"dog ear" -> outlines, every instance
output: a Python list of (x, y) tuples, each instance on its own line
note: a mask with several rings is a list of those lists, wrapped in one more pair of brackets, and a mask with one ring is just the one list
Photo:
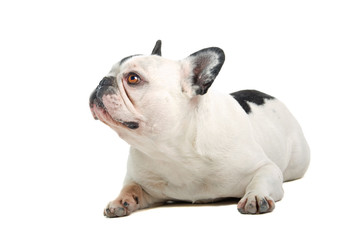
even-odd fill
[(161, 40), (158, 40), (156, 43), (156, 44), (151, 54), (154, 55), (162, 56), (161, 55), (161, 44), (162, 44)]
[(222, 49), (215, 47), (210, 47), (212, 48), (207, 48), (199, 51), (192, 54), (184, 60), (187, 66), (187, 75), (188, 73), (187, 80), (192, 88), (193, 93), (197, 95), (202, 95), (206, 94), (219, 72), (225, 60), (225, 55)]

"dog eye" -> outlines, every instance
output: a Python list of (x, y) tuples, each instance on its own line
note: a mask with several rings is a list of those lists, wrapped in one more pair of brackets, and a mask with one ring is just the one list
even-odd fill
[(128, 84), (132, 85), (136, 85), (136, 84), (140, 83), (141, 80), (139, 76), (133, 73), (131, 73), (127, 76), (127, 80)]

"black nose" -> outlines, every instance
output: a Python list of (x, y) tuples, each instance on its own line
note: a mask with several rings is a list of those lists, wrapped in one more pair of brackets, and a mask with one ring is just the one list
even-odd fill
[(92, 107), (92, 105), (93, 105), (96, 98), (97, 89), (95, 89), (91, 94), (89, 100), (90, 107)]
[(111, 77), (105, 77), (99, 82), (99, 86), (112, 86), (114, 83), (115, 77), (109, 76)]

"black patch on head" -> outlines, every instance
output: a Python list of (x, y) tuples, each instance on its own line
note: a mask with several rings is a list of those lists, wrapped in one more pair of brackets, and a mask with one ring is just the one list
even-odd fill
[(121, 65), (126, 61), (133, 57), (142, 55), (140, 54), (135, 54), (130, 56), (129, 56), (122, 59), (119, 63), (119, 65)]
[(245, 111), (247, 114), (251, 113), (251, 109), (248, 103), (249, 101), (258, 105), (262, 105), (265, 103), (265, 99), (275, 99), (275, 98), (269, 95), (256, 90), (243, 90), (241, 91), (235, 92), (230, 94), (231, 96), (235, 98), (235, 99), (241, 106)]

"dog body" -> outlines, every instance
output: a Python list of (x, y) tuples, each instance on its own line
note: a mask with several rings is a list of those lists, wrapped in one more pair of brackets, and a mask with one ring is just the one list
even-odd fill
[(217, 48), (210, 48), (199, 51), (180, 61), (169, 60), (161, 57), (161, 44), (159, 40), (150, 56), (137, 55), (128, 57), (113, 66), (109, 74), (103, 79), (90, 97), (90, 106), (93, 116), (111, 127), (122, 138), (131, 145), (128, 161), (128, 167), (123, 189), (118, 197), (107, 205), (104, 214), (109, 217), (125, 216), (140, 208), (144, 208), (171, 200), (177, 200), (193, 202), (210, 202), (229, 197), (241, 198), (237, 209), (242, 213), (263, 213), (272, 211), (283, 195), (282, 182), (301, 178), (305, 173), (309, 163), (309, 149), (299, 124), (283, 104), (272, 96), (253, 90), (238, 91), (230, 95), (208, 90), (220, 70), (225, 58), (223, 51)]

